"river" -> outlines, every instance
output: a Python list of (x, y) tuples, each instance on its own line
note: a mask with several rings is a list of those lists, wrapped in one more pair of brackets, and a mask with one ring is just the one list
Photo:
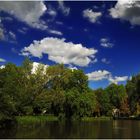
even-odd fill
[(32, 123), (18, 124), (14, 126), (10, 126), (0, 130), (0, 138), (32, 138), (36, 139), (43, 138), (69, 138), (84, 138), (88, 139), (89, 138), (140, 138), (140, 121), (130, 120), (107, 120), (105, 121), (101, 120), (101, 121), (97, 120), (98, 121), (84, 121), (62, 122), (54, 121), (56, 122), (44, 122)]

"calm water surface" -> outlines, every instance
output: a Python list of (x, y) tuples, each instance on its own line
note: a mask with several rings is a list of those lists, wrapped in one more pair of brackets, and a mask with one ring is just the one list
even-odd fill
[(81, 122), (45, 122), (35, 123), (19, 124), (15, 126), (8, 127), (4, 129), (0, 129), (0, 138), (140, 138), (140, 121), (124, 120), (111, 120), (107, 121), (101, 121)]

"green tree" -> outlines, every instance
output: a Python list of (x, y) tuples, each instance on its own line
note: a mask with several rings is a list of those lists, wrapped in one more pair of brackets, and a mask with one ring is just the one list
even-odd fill
[(118, 108), (119, 110), (122, 100), (127, 96), (125, 87), (122, 85), (121, 85), (112, 84), (108, 86), (105, 90), (105, 91), (108, 95), (110, 99), (110, 104), (111, 102), (112, 107)]
[(126, 95), (126, 99), (125, 97), (121, 102), (120, 106), (120, 110), (121, 116), (129, 116), (130, 114), (130, 110), (128, 102), (128, 97)]
[(16, 111), (16, 104), (15, 100), (16, 96), (15, 97), (14, 91), (16, 88), (16, 84), (14, 79), (12, 78), (17, 76), (17, 72), (18, 70), (16, 66), (12, 64), (10, 64), (10, 63), (6, 65), (4, 69), (0, 69), (0, 120), (4, 119), (8, 119), (13, 118), (14, 114)]
[(80, 118), (86, 116), (92, 116), (92, 115), (94, 112), (96, 108), (97, 101), (96, 100), (95, 94), (94, 94), (91, 92), (84, 93), (80, 93), (77, 89), (78, 88), (74, 88), (70, 90), (70, 91), (66, 93), (66, 97), (65, 108), (66, 117), (70, 119), (73, 118)]
[(101, 88), (99, 90), (98, 88), (95, 92), (96, 97), (98, 102), (99, 112), (100, 110), (100, 115), (107, 115), (108, 113), (112, 108), (112, 106), (110, 102), (110, 98), (108, 93), (104, 90)]
[(129, 103), (130, 105), (130, 109), (132, 114), (135, 113), (136, 109), (137, 111), (137, 103), (139, 103), (140, 101), (140, 74), (139, 74), (135, 76), (133, 76), (131, 80), (127, 81), (126, 88), (128, 96)]

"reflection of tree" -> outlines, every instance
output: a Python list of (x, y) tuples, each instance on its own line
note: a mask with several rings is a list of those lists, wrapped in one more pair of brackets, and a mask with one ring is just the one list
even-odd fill
[(9, 123), (5, 125), (5, 127), (1, 128), (0, 129), (0, 138), (4, 138), (8, 139), (11, 138), (15, 138), (17, 133), (18, 125), (16, 123), (12, 125), (10, 125)]

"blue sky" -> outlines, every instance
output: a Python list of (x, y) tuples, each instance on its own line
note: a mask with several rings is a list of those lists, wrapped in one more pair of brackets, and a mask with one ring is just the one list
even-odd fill
[(140, 45), (140, 2), (136, 1), (130, 2), (120, 0), (115, 2), (99, 1), (83, 1), (79, 2), (73, 1), (49, 1), (41, 2), (37, 1), (27, 2), (0, 2), (0, 66), (10, 62), (20, 66), (26, 55), (33, 61), (47, 65), (53, 65), (57, 63), (64, 63), (67, 67), (81, 69), (89, 76), (89, 86), (95, 89), (101, 87), (106, 87), (109, 83), (124, 84), (133, 75), (139, 73), (140, 69)]

